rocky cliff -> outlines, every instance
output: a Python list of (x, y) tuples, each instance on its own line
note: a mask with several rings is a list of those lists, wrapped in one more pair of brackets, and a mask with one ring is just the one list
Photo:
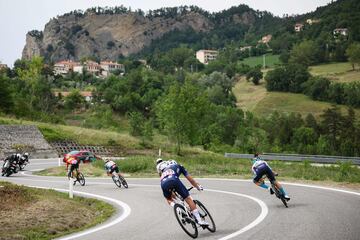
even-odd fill
[(23, 50), (23, 58), (28, 59), (35, 55), (40, 55), (45, 57), (49, 61), (56, 61), (66, 59), (80, 60), (83, 57), (94, 56), (103, 59), (115, 60), (122, 55), (127, 56), (130, 54), (139, 52), (145, 46), (149, 45), (152, 40), (159, 38), (166, 33), (175, 29), (182, 30), (187, 28), (191, 28), (196, 31), (207, 31), (212, 28), (212, 23), (204, 16), (198, 13), (190, 12), (185, 15), (173, 18), (157, 17), (149, 18), (133, 12), (119, 14), (85, 14), (81, 16), (74, 14), (70, 14), (50, 20), (46, 25), (44, 31), (32, 31), (27, 34), (26, 39), (26, 44)]
[[(52, 19), (47, 23), (43, 31), (32, 31), (27, 34), (26, 39), (26, 44), (23, 50), (23, 58), (29, 59), (35, 55), (44, 56), (46, 61), (53, 62), (66, 59), (79, 60), (84, 57), (96, 57), (100, 59), (117, 60), (121, 55), (126, 56), (140, 51), (145, 47), (150, 45), (152, 41), (160, 38), (165, 34), (174, 30), (181, 30), (191, 29), (196, 32), (208, 32), (224, 24), (228, 24), (230, 21), (236, 24), (251, 25), (256, 21), (256, 13), (247, 7), (241, 6), (241, 12), (231, 12), (225, 19), (222, 13), (212, 15), (194, 6), (195, 11), (191, 10), (182, 11), (188, 7), (185, 7), (164, 9), (156, 10), (155, 14), (148, 14), (146, 15), (142, 12), (107, 12), (104, 10), (100, 13), (95, 8), (82, 12), (75, 11)], [(178, 10), (182, 10), (181, 14)]]

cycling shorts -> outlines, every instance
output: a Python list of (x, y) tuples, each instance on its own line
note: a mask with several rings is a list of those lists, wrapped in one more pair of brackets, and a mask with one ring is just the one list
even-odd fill
[(71, 164), (70, 171), (70, 172), (74, 171), (74, 170), (79, 168), (79, 164), (77, 161), (75, 164)]
[(265, 175), (267, 176), (270, 181), (270, 182), (274, 182), (276, 180), (274, 174), (270, 168), (265, 164), (261, 164), (255, 169), (256, 175), (253, 180), (255, 182), (259, 182), (260, 179)]
[(184, 199), (188, 197), (190, 195), (187, 189), (178, 177), (175, 176), (172, 176), (162, 179), (161, 184), (162, 191), (165, 198), (170, 199), (172, 195), (172, 190), (174, 190)]
[(110, 171), (109, 173), (111, 174), (115, 171), (117, 173), (119, 173), (119, 169), (118, 166), (113, 166)]

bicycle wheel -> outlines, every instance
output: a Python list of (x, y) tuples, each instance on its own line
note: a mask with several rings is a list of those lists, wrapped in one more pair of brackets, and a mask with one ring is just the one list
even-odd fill
[(121, 188), (121, 183), (118, 177), (117, 177), (113, 175), (112, 174), (112, 179), (116, 185), (120, 188)]
[(125, 177), (119, 176), (119, 178), (121, 181), (122, 185), (126, 188), (128, 188), (128, 185), (125, 179), (123, 178)]
[(216, 226), (214, 221), (211, 215), (204, 205), (198, 200), (194, 200), (194, 203), (198, 206), (198, 210), (201, 218), (208, 222), (209, 224), (209, 226), (205, 227), (211, 232), (215, 232), (216, 230)]
[(272, 189), (273, 189), (276, 196), (276, 197), (280, 199), (286, 208), (288, 208), (287, 202), (284, 197), (283, 195), (277, 187), (273, 184), (272, 185)]
[(84, 186), (85, 184), (85, 180), (84, 176), (80, 171), (77, 176), (77, 181), (81, 184), (79, 185)]
[(187, 213), (184, 207), (181, 205), (177, 203), (174, 206), (174, 210), (175, 216), (182, 229), (191, 237), (193, 238), (197, 238), (198, 234), (198, 230), (195, 222), (194, 219), (190, 218)]

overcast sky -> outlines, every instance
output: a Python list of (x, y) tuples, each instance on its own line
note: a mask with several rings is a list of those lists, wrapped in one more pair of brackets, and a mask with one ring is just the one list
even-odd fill
[(256, 10), (265, 10), (271, 12), (275, 15), (281, 16), (284, 14), (300, 14), (313, 11), (319, 6), (327, 5), (332, 0), (221, 0), (141, 0), (124, 0), (122, 1), (116, 0), (47, 0), (0, 0), (0, 62), (5, 63), (12, 67), (15, 60), (21, 57), (22, 50), (25, 44), (25, 38), (27, 32), (34, 29), (43, 30), (45, 25), (51, 18), (79, 8), (83, 10), (95, 6), (113, 6), (122, 5), (136, 9), (140, 8), (145, 11), (162, 7), (167, 7), (185, 5), (196, 5), (211, 12), (216, 12), (234, 6), (241, 4), (246, 4)]

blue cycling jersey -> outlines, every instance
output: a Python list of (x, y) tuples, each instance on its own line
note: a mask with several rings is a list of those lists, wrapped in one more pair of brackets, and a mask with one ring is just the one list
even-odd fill
[(168, 166), (163, 170), (163, 171), (161, 175), (161, 180), (166, 179), (164, 178), (174, 177), (178, 178), (182, 173), (185, 177), (189, 175), (185, 168), (181, 165), (177, 164), (172, 164)]

